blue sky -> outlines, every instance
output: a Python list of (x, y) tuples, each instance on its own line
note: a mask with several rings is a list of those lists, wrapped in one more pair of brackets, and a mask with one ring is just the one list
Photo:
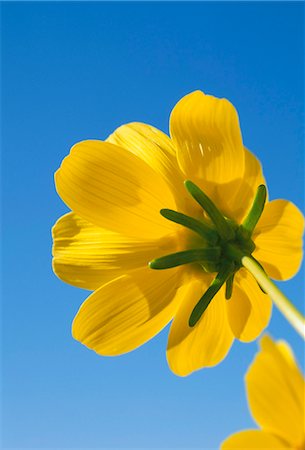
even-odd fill
[[(256, 351), (257, 343), (246, 345), (236, 343), (226, 360), (215, 368), (198, 372), (186, 378), (178, 378), (169, 371), (165, 357), (168, 328), (140, 349), (118, 358), (100, 358), (72, 339), (70, 329), (72, 319), (88, 292), (64, 284), (55, 277), (51, 268), (51, 226), (67, 209), (55, 192), (52, 175), (73, 144), (87, 138), (103, 139), (120, 124), (141, 120), (167, 132), (169, 112), (180, 97), (193, 90), (200, 89), (215, 96), (228, 98), (238, 109), (245, 144), (262, 160), (271, 198), (287, 198), (303, 209), (304, 80), (303, 3), (158, 2), (28, 3), (2, 2), (3, 41), (2, 46), (2, 201), (3, 209), (2, 288), (4, 301), (2, 306), (3, 350), (2, 354), (3, 422), (3, 448), (80, 448), (155, 448), (216, 449), (223, 438), (235, 430), (254, 426), (246, 405), (243, 376)], [(275, 309), (268, 331), (275, 337), (288, 339), (301, 362), (304, 348), (300, 338)], [(283, 284), (282, 289), (302, 310), (304, 269), (294, 279)]]

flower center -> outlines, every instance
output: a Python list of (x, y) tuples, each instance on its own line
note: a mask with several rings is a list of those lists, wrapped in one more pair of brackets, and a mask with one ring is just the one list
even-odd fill
[(159, 213), (166, 219), (184, 226), (200, 236), (200, 243), (198, 247), (175, 253), (155, 259), (148, 264), (151, 269), (161, 270), (195, 262), (200, 264), (206, 272), (217, 272), (216, 276), (207, 290), (200, 299), (193, 310), (189, 319), (189, 326), (195, 326), (213, 298), (223, 285), (226, 284), (226, 299), (230, 299), (232, 295), (234, 275), (241, 267), (241, 259), (245, 256), (250, 256), (255, 249), (255, 245), (251, 238), (255, 227), (263, 211), (266, 199), (266, 188), (263, 184), (258, 187), (253, 203), (246, 217), (240, 225), (225, 217), (209, 197), (196, 185), (188, 180), (184, 183), (187, 191), (202, 208), (210, 219), (211, 223), (204, 220), (199, 220), (179, 212), (163, 208)]

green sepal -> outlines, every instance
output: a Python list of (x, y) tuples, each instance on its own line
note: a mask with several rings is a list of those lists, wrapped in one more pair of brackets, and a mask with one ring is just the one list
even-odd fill
[(234, 275), (236, 274), (232, 273), (228, 278), (226, 282), (226, 286), (225, 295), (226, 300), (228, 300), (230, 299), (232, 295), (233, 287)]
[(257, 189), (256, 195), (254, 199), (253, 203), (249, 211), (240, 228), (240, 232), (242, 233), (243, 238), (248, 239), (250, 238), (259, 220), (264, 209), (265, 204), (266, 200), (267, 194), (266, 186), (262, 184)]
[(234, 263), (231, 262), (224, 265), (221, 270), (211, 284), (207, 290), (197, 303), (192, 312), (189, 319), (189, 326), (194, 327), (201, 317), (214, 297), (223, 285), (234, 270)]
[(203, 261), (209, 261), (213, 262), (219, 260), (221, 253), (220, 247), (208, 247), (210, 248), (196, 249), (192, 249), (179, 252), (171, 254), (158, 258), (154, 259), (153, 261), (149, 262), (149, 266), (151, 269), (160, 270), (171, 268), (186, 264)]
[(196, 185), (190, 180), (186, 180), (184, 183), (187, 190), (190, 194), (205, 211), (209, 216), (214, 224), (221, 238), (226, 241), (234, 239), (235, 234), (233, 229), (216, 206), (208, 196)]
[(165, 218), (171, 221), (182, 225), (190, 229), (200, 235), (205, 241), (211, 245), (215, 245), (218, 240), (218, 235), (217, 231), (212, 228), (204, 222), (188, 216), (182, 213), (173, 210), (167, 209), (161, 209), (160, 214)]

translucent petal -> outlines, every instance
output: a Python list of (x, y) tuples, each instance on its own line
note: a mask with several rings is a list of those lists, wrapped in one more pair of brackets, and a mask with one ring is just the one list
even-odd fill
[(267, 335), (261, 341), (262, 349), (257, 355), (246, 376), (246, 382), (249, 406), (254, 418), (261, 428), (268, 432), (276, 434), (286, 441), (294, 448), (303, 448), (305, 435), (304, 424), (304, 379), (300, 373), (295, 363), (291, 366), (291, 355), (287, 362), (287, 356), (285, 352), (283, 354), (282, 346), (277, 346)]
[(262, 291), (253, 277), (246, 269), (240, 269), (236, 275), (234, 281), (233, 290), (231, 299), (226, 302), (228, 317), (232, 331), (236, 338), (244, 342), (248, 342), (256, 339), (259, 335), (267, 326), (270, 320), (272, 308), (272, 302), (269, 296)]
[(234, 196), (234, 192), (239, 184), (244, 172), (244, 151), (237, 112), (231, 103), (225, 99), (218, 99), (199, 91), (195, 91), (181, 99), (173, 109), (170, 119), (170, 133), (177, 150), (177, 156), (180, 167), (185, 176), (200, 186), (207, 194), (213, 198), (213, 194), (218, 184), (226, 185), (227, 197)]
[(234, 434), (228, 437), (221, 445), (221, 450), (260, 450), (258, 449), (265, 450), (269, 449), (272, 450), (295, 450), (284, 441), (278, 437), (268, 432), (263, 431), (259, 430), (245, 430)]
[(160, 209), (166, 207), (175, 209), (174, 197), (164, 179), (141, 159), (125, 149), (109, 143), (100, 141), (84, 141), (75, 145), (71, 150), (70, 155), (64, 159), (60, 168), (55, 175), (56, 187), (59, 194), (68, 206), (77, 214), (92, 223), (115, 232), (140, 238), (148, 239), (160, 237), (173, 230), (173, 224), (161, 217), (159, 213)]
[(126, 274), (104, 285), (88, 297), (79, 310), (74, 320), (72, 330), (73, 337), (94, 351), (102, 355), (109, 356), (123, 354), (136, 348), (155, 336), (173, 317), (179, 305), (179, 298), (175, 295), (180, 282), (179, 270), (173, 269), (166, 271), (154, 271), (148, 268), (144, 268)]
[(233, 335), (228, 323), (225, 304), (224, 291), (223, 289), (216, 295), (199, 321), (193, 328), (189, 327), (188, 323), (192, 310), (208, 287), (213, 278), (207, 275), (203, 278), (195, 278), (180, 288), (177, 295), (181, 298), (182, 303), (172, 323), (169, 336), (167, 355), (168, 362), (171, 369), (174, 373), (181, 376), (185, 376), (196, 370), (216, 365), (225, 357), (229, 350), (233, 341)]
[(53, 240), (53, 268), (56, 275), (64, 281), (75, 286), (91, 290), (95, 290), (105, 283), (133, 269), (147, 266), (148, 262), (154, 258), (169, 252), (178, 250), (176, 236), (167, 236), (163, 239), (157, 239), (153, 241), (143, 240), (110, 231), (94, 225), (73, 213), (68, 213), (60, 218), (52, 228)]
[(264, 178), (261, 165), (259, 161), (250, 151), (245, 148), (244, 158), (245, 158), (243, 175), (239, 182), (231, 183), (232, 190), (229, 189), (230, 196), (227, 195), (228, 187), (226, 184), (219, 184), (214, 192), (214, 201), (222, 211), (223, 214), (239, 223), (241, 223), (243, 219), (251, 208), (258, 187), (262, 184), (266, 185), (266, 182)]
[(263, 266), (269, 276), (275, 279), (284, 280), (293, 276), (298, 270), (301, 263), (303, 254), (302, 249), (302, 239), (304, 228), (304, 218), (302, 214), (294, 204), (285, 200), (275, 200), (266, 204), (264, 211), (256, 227), (253, 238), (256, 245), (256, 249), (253, 255)]
[(175, 196), (177, 202), (186, 195), (183, 186), (183, 178), (177, 163), (176, 151), (170, 138), (161, 131), (149, 125), (134, 122), (122, 126), (115, 130), (115, 132), (108, 137), (107, 141), (127, 149), (139, 157), (144, 161), (165, 179)]

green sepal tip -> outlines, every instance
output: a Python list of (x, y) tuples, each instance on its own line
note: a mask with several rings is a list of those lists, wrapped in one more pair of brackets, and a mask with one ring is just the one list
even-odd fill
[(218, 233), (206, 223), (200, 220), (191, 217), (179, 212), (169, 209), (161, 209), (160, 214), (166, 219), (186, 227), (190, 229), (198, 234), (207, 242), (211, 245), (215, 245), (218, 240)]
[(171, 268), (186, 264), (197, 262), (205, 261), (209, 261), (214, 262), (219, 260), (221, 253), (221, 247), (208, 247), (210, 248), (196, 249), (192, 249), (174, 253), (157, 258), (148, 263), (151, 269), (160, 270)]
[(264, 209), (265, 204), (266, 200), (267, 194), (266, 186), (262, 184), (257, 189), (255, 197), (252, 205), (249, 211), (240, 228), (242, 235), (245, 239), (249, 239), (251, 236), (259, 220)]
[(229, 300), (232, 296), (233, 289), (234, 275), (236, 274), (232, 273), (228, 278), (226, 282), (226, 286), (225, 295), (226, 300)]
[(212, 201), (201, 189), (190, 180), (185, 180), (184, 184), (186, 188), (189, 193), (205, 211), (209, 216), (214, 224), (221, 238), (226, 241), (234, 239), (235, 234), (233, 229), (226, 220), (225, 218)]
[(226, 281), (231, 274), (234, 269), (234, 263), (225, 264), (202, 297), (200, 299), (194, 308), (190, 316), (189, 321), (189, 326), (194, 327), (201, 317), (214, 297)]

